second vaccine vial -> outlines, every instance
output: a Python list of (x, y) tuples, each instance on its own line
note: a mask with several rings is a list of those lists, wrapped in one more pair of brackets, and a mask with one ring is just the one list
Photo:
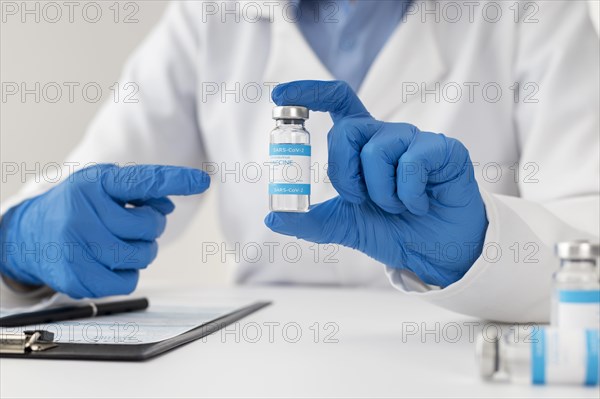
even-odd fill
[(556, 247), (556, 252), (561, 262), (560, 268), (554, 275), (554, 286), (552, 298), (552, 306), (551, 323), (553, 327), (568, 328), (579, 328), (600, 329), (600, 278), (597, 261), (600, 250), (598, 244), (586, 241), (559, 242)]

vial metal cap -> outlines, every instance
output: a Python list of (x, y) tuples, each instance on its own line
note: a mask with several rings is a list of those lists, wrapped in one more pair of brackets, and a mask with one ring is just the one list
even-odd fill
[(477, 337), (476, 344), (476, 356), (481, 378), (486, 379), (491, 379), (498, 370), (499, 368), (499, 356), (498, 349), (499, 341), (498, 337), (484, 337), (483, 334)]
[(309, 112), (308, 108), (301, 106), (275, 106), (272, 111), (272, 118), (277, 120), (278, 119), (300, 119), (305, 120), (309, 118)]
[(599, 244), (590, 242), (585, 240), (576, 240), (578, 241), (562, 242), (557, 244), (555, 248), (557, 256), (561, 259), (578, 260), (592, 260), (598, 257), (600, 253)]

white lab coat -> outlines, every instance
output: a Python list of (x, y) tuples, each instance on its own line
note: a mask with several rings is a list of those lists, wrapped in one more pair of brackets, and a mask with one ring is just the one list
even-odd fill
[[(498, 22), (487, 22), (481, 11), (486, 2), (477, 5), (471, 22), (465, 14), (458, 22), (436, 21), (431, 14), (413, 13), (397, 28), (372, 65), (358, 94), (374, 117), (381, 120), (410, 122), (425, 131), (442, 132), (463, 142), (470, 151), (489, 221), (484, 253), (460, 281), (442, 289), (425, 285), (410, 273), (388, 269), (362, 254), (344, 247), (333, 257), (340, 262), (330, 263), (321, 255), (316, 263), (311, 243), (299, 242), (303, 254), (297, 263), (282, 260), (240, 263), (237, 268), (237, 280), (243, 283), (282, 283), (390, 286), (385, 274), (399, 290), (454, 311), (494, 320), (523, 322), (548, 320), (551, 276), (558, 264), (552, 249), (557, 241), (584, 238), (598, 239), (599, 203), (599, 58), (598, 39), (584, 2), (540, 2), (536, 23), (514, 22), (513, 2), (501, 3), (503, 15)], [(82, 164), (99, 162), (170, 164), (221, 170), (213, 175), (212, 190), (218, 190), (222, 227), (231, 245), (297, 242), (293, 238), (276, 235), (262, 224), (268, 209), (267, 170), (262, 166), (262, 177), (256, 181), (256, 166), (268, 161), (268, 133), (272, 129), (270, 89), (274, 83), (303, 79), (333, 79), (294, 24), (282, 17), (283, 5), (262, 11), (262, 19), (255, 21), (251, 9), (240, 7), (243, 16), (207, 15), (201, 2), (186, 1), (172, 4), (166, 15), (127, 63), (120, 82), (135, 82), (140, 88), (138, 104), (106, 103), (68, 159)], [(327, 148), (326, 135), (332, 123), (327, 115), (312, 113), (306, 127), (312, 132), (313, 163), (318, 163), (319, 181), (313, 184), (313, 204), (335, 196), (334, 188), (324, 180)], [(201, 198), (174, 198), (178, 209), (169, 218), (169, 236), (189, 220)], [(50, 188), (46, 185), (31, 184), (6, 207)], [(418, 6), (430, 10), (441, 4), (428, 0)], [(514, 82), (520, 82), (519, 98), (515, 101)], [(462, 88), (462, 97), (457, 99), (456, 87)], [(423, 93), (422, 84), (432, 91)], [(440, 99), (435, 99), (436, 83)]]

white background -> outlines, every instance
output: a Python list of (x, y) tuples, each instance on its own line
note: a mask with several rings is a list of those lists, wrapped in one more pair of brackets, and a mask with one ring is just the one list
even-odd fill
[[(26, 82), (31, 85), (35, 82), (79, 82), (83, 85), (88, 82), (98, 82), (105, 92), (105, 100), (111, 93), (109, 87), (118, 80), (120, 70), (127, 56), (158, 20), (166, 5), (166, 1), (135, 1), (140, 10), (135, 14), (138, 23), (114, 23), (114, 13), (110, 8), (114, 1), (100, 1), (104, 14), (98, 23), (89, 23), (81, 18), (81, 11), (74, 11), (75, 22), (70, 24), (65, 14), (57, 23), (49, 23), (42, 20), (37, 24), (30, 15), (24, 24), (18, 16), (3, 15), (7, 20), (1, 24), (0, 78), (2, 82)], [(72, 147), (80, 140), (90, 120), (101, 104), (86, 102), (79, 96), (73, 104), (64, 100), (54, 104), (42, 101), (38, 104), (31, 100), (24, 103), (11, 99), (0, 103), (0, 124), (1, 160), (4, 165), (25, 162), (30, 168), (37, 163), (42, 165), (52, 162), (60, 163)], [(188, 281), (200, 280), (205, 283), (223, 283), (229, 280), (229, 269), (215, 261), (207, 265), (201, 263), (197, 255), (197, 243), (203, 241), (223, 242), (216, 216), (215, 192), (210, 192), (201, 211), (197, 214), (190, 227), (175, 243), (161, 249), (157, 267), (151, 267), (142, 275), (145, 280), (166, 279), (184, 279)], [(3, 170), (1, 189), (2, 200), (18, 191), (23, 183), (21, 176), (6, 177)], [(599, 0), (590, 0), (591, 15), (598, 29), (600, 4)], [(123, 19), (130, 9), (124, 10), (121, 3), (119, 19)], [(1, 1), (3, 9), (9, 3), (15, 3), (20, 6), (24, 3)], [(28, 2), (30, 7), (43, 2)]]

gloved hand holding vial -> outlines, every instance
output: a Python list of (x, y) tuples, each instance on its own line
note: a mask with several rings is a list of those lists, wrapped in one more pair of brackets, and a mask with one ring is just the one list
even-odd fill
[[(340, 244), (360, 251), (392, 268), (410, 270), (426, 283), (444, 287), (458, 281), (469, 269), (481, 253), (488, 224), (484, 205), (474, 174), (473, 164), (466, 148), (460, 141), (441, 134), (421, 131), (415, 126), (405, 123), (388, 123), (374, 119), (353, 91), (344, 81), (308, 81), (279, 84), (272, 92), (272, 98), (279, 107), (273, 112), (279, 126), (271, 136), (271, 155), (284, 153), (289, 164), (305, 165), (296, 168), (308, 174), (308, 164), (300, 160), (308, 157), (290, 156), (290, 152), (309, 152), (308, 135), (301, 122), (309, 115), (299, 105), (314, 111), (329, 112), (334, 124), (328, 135), (328, 171), (340, 171), (329, 177), (339, 196), (313, 206), (305, 214), (272, 212), (265, 219), (265, 224), (275, 232), (322, 244)], [(272, 211), (307, 211), (309, 196), (279, 194), (285, 189), (297, 194), (308, 194), (288, 182), (275, 181), (270, 187)]]

